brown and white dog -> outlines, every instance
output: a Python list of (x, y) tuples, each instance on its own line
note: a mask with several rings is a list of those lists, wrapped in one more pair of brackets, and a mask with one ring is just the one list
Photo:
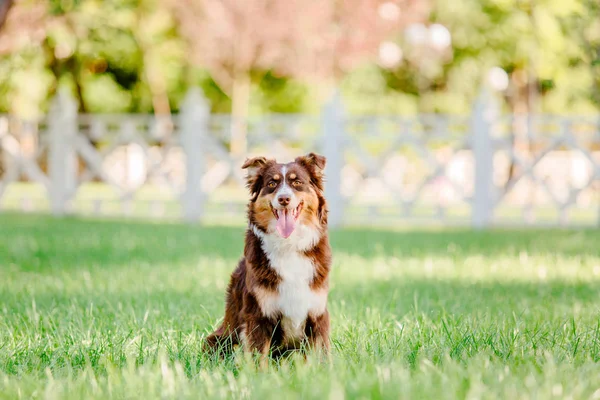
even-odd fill
[(222, 325), (205, 340), (210, 349), (219, 348), (221, 355), (230, 353), (235, 345), (242, 344), (246, 352), (260, 353), (263, 360), (271, 352), (275, 357), (289, 351), (306, 347), (319, 349), (327, 353), (329, 349), (328, 278), (331, 262), (331, 254), (327, 229), (327, 207), (323, 192), (323, 171), (327, 160), (322, 156), (311, 153), (287, 164), (282, 164), (260, 157), (247, 160), (241, 168), (247, 169), (247, 183), (251, 196), (248, 207), (248, 217), (249, 223), (245, 239), (244, 256), (233, 273), (227, 291), (225, 316)]

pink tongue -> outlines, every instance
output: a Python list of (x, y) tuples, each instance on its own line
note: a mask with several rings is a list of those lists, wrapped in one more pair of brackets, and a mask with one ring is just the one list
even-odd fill
[(291, 235), (295, 228), (296, 221), (290, 210), (283, 210), (279, 212), (279, 217), (276, 227), (278, 231), (283, 238), (287, 238)]

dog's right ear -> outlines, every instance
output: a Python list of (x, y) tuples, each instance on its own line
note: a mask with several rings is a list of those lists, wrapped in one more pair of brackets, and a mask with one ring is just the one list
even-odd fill
[(260, 190), (261, 184), (260, 174), (261, 170), (270, 164), (274, 162), (273, 160), (268, 160), (264, 157), (254, 157), (256, 158), (247, 159), (242, 166), (242, 169), (247, 169), (246, 184), (252, 196), (252, 200), (255, 200), (257, 195)]
[(268, 161), (265, 157), (254, 157), (256, 158), (247, 159), (242, 166), (242, 169), (247, 169), (248, 174), (248, 178), (254, 178), (263, 167), (267, 165)]

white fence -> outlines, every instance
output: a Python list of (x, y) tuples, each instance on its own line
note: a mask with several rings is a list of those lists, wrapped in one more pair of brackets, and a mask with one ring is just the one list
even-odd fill
[[(260, 154), (286, 161), (309, 151), (317, 151), (327, 156), (327, 194), (332, 225), (372, 224), (454, 224), (480, 227), (505, 224), (526, 225), (598, 225), (600, 218), (600, 124), (598, 119), (549, 116), (498, 116), (492, 97), (482, 94), (469, 116), (421, 115), (415, 118), (346, 116), (339, 96), (324, 107), (321, 116), (270, 115), (248, 121), (248, 156)], [(242, 158), (230, 155), (228, 144), (231, 117), (223, 115), (210, 115), (208, 104), (198, 90), (191, 90), (179, 114), (168, 120), (159, 120), (150, 115), (78, 115), (74, 100), (64, 93), (58, 94), (47, 118), (34, 122), (20, 121), (7, 116), (0, 118), (0, 208), (6, 211), (51, 212), (58, 215), (69, 213), (89, 215), (177, 218), (206, 222), (243, 221), (247, 196), (243, 183)]]

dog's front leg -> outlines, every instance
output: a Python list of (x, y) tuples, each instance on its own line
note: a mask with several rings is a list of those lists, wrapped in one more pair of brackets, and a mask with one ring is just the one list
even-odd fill
[(318, 316), (309, 316), (307, 319), (305, 332), (307, 339), (309, 349), (316, 350), (319, 355), (327, 359), (330, 359), (330, 350), (329, 331), (330, 327), (329, 318), (329, 314), (326, 309), (325, 312)]
[(254, 356), (258, 355), (261, 369), (265, 369), (267, 366), (268, 357), (271, 345), (271, 342), (276, 325), (275, 321), (263, 314), (257, 301), (253, 294), (248, 293), (244, 300), (244, 329), (242, 334), (244, 345), (244, 349), (247, 355)]
[(261, 369), (266, 369), (268, 362), (268, 357), (271, 345), (272, 336), (276, 325), (269, 319), (265, 317), (258, 317), (254, 316), (249, 318), (246, 320), (244, 347), (247, 354), (259, 357), (259, 364)]

